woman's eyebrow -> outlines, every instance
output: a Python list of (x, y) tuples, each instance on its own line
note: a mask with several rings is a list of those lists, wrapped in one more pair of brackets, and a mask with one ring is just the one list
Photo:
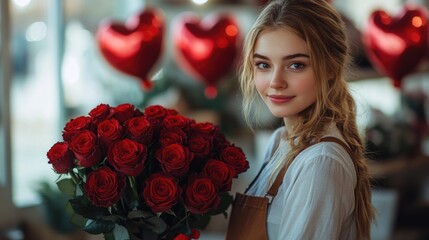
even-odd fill
[[(304, 57), (309, 58), (309, 55), (302, 53), (298, 53), (294, 54), (288, 55), (282, 58), (284, 60), (288, 60), (300, 57)], [(260, 54), (256, 53), (253, 56), (253, 58), (258, 58), (262, 59), (269, 60), (269, 58)]]

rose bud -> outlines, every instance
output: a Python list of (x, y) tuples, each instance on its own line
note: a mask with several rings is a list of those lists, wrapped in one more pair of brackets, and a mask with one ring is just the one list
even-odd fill
[(193, 228), (192, 230), (191, 228), (191, 238), (194, 239), (199, 239), (200, 235), (200, 231), (197, 229)]
[(191, 240), (191, 237), (188, 236), (182, 233), (178, 234), (174, 239), (175, 240)]

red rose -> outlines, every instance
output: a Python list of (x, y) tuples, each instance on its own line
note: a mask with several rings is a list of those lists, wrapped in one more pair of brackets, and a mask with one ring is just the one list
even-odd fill
[(178, 112), (174, 109), (166, 109), (167, 115), (168, 116), (174, 115), (178, 115)]
[(190, 163), (193, 159), (194, 155), (190, 152), (188, 148), (183, 146), (179, 144), (171, 144), (157, 151), (156, 157), (160, 163), (162, 168), (164, 172), (169, 173), (176, 177), (184, 176), (188, 172)]
[(119, 122), (115, 119), (111, 118), (113, 119), (108, 119), (103, 121), (98, 125), (97, 132), (100, 139), (107, 148), (112, 142), (113, 142), (118, 140), (122, 138), (123, 134), (123, 129)]
[(191, 237), (186, 235), (182, 233), (178, 234), (174, 239), (175, 240), (189, 240), (193, 239)]
[(214, 136), (214, 145), (213, 147), (215, 152), (220, 152), (225, 148), (231, 145), (231, 143), (226, 139), (225, 135), (220, 132), (216, 131), (216, 134)]
[(125, 122), (126, 120), (130, 119), (135, 116), (136, 110), (134, 105), (128, 103), (124, 103), (112, 108), (112, 117), (116, 119), (121, 123)]
[(164, 212), (170, 210), (178, 201), (181, 191), (175, 178), (171, 176), (161, 173), (152, 174), (146, 181), (146, 184), (143, 192), (143, 196), (147, 205), (155, 212)]
[(191, 124), (192, 131), (194, 131), (198, 133), (200, 133), (212, 135), (216, 129), (216, 127), (211, 123), (205, 122), (203, 123), (197, 123)]
[(161, 130), (159, 140), (161, 146), (166, 146), (175, 143), (179, 144), (183, 144), (185, 141), (187, 137), (186, 133), (182, 130), (177, 128), (176, 129), (172, 129), (168, 130), (164, 129), (165, 130)]
[(162, 122), (164, 118), (164, 117), (168, 115), (168, 113), (167, 109), (159, 105), (153, 105), (146, 107), (144, 110), (144, 114), (150, 122), (153, 128), (154, 132), (158, 132), (161, 128)]
[(190, 122), (191, 121), (187, 118), (181, 115), (169, 115), (171, 116), (166, 116), (163, 120), (163, 126), (167, 129), (178, 128), (185, 129), (189, 126)]
[(108, 162), (118, 171), (128, 176), (136, 176), (140, 174), (143, 170), (145, 161), (147, 157), (147, 148), (143, 145), (133, 140), (129, 139), (124, 139), (117, 142), (112, 145), (108, 154)]
[(68, 147), (68, 144), (65, 142), (56, 142), (50, 149), (47, 153), (47, 156), (49, 160), (48, 163), (51, 164), (55, 171), (55, 172), (60, 174), (67, 173), (69, 169), (73, 167), (74, 165), (74, 156), (72, 152)]
[(233, 145), (232, 145), (223, 149), (220, 155), (220, 160), (224, 161), (235, 169), (236, 175), (246, 171), (249, 167), (249, 163), (246, 159), (245, 155), (241, 149)]
[(191, 238), (194, 239), (199, 239), (200, 235), (200, 231), (197, 229), (193, 228), (192, 230), (191, 228)]
[(232, 180), (235, 175), (235, 171), (232, 167), (227, 164), (223, 162), (218, 160), (212, 159), (207, 162), (204, 167), (202, 171), (202, 175), (207, 177), (211, 179), (214, 184), (218, 187), (219, 191), (219, 192), (223, 192), (230, 191), (231, 189), (232, 184)]
[(160, 120), (167, 116), (167, 109), (162, 106), (158, 105), (153, 105), (146, 107), (144, 111), (144, 115), (149, 119), (151, 120), (154, 119)]
[(192, 135), (188, 141), (188, 146), (191, 152), (192, 152), (196, 155), (195, 156), (199, 158), (210, 157), (209, 154), (211, 153), (212, 147), (212, 138), (210, 135), (196, 134), (197, 135)]
[(197, 229), (193, 228), (192, 230), (191, 228), (191, 236), (186, 235), (182, 233), (181, 233), (174, 237), (174, 240), (186, 240), (199, 239), (200, 235), (200, 231)]
[(184, 200), (184, 203), (191, 213), (198, 214), (202, 214), (207, 212), (208, 210), (216, 208), (220, 202), (220, 197), (218, 196), (218, 192), (214, 184), (208, 177), (196, 177), (190, 180), (190, 182), (186, 189)]
[(89, 115), (93, 123), (93, 124), (97, 125), (104, 120), (109, 118), (110, 114), (111, 108), (108, 104), (99, 104), (98, 106), (93, 109), (89, 112)]
[(122, 192), (125, 186), (125, 178), (119, 175), (107, 167), (100, 167), (100, 168), (88, 174), (84, 188), (86, 194), (88, 198), (95, 206), (104, 207), (106, 208), (111, 206), (118, 201), (121, 197)]
[(83, 130), (89, 130), (91, 126), (91, 121), (90, 117), (85, 116), (81, 116), (76, 118), (69, 120), (64, 127), (62, 136), (65, 142), (66, 141), (70, 141), (75, 134)]
[(102, 157), (101, 152), (99, 148), (96, 135), (92, 132), (88, 130), (83, 130), (75, 135), (72, 139), (70, 143), (70, 147), (78, 161), (77, 165), (85, 167), (90, 167), (96, 164), (100, 161)]
[(153, 135), (153, 131), (152, 127), (150, 123), (145, 116), (139, 116), (141, 117), (136, 117), (126, 121), (125, 125), (127, 130), (127, 134), (130, 138), (135, 140), (140, 141), (144, 144), (149, 145), (152, 140)]

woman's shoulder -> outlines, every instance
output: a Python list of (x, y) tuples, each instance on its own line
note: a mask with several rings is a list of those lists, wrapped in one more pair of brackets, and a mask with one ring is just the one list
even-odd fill
[(296, 163), (300, 163), (301, 167), (316, 164), (319, 166), (323, 165), (336, 166), (344, 171), (348, 173), (348, 175), (354, 178), (356, 177), (355, 168), (351, 157), (343, 146), (335, 142), (321, 142), (311, 146), (305, 150), (297, 156)]

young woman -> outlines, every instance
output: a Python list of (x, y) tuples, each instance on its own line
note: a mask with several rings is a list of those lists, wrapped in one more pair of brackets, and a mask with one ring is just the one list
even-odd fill
[(237, 193), (231, 214), (226, 239), (231, 240), (268, 239), (272, 240), (295, 239), (319, 239), (323, 240), (346, 239), (369, 239), (371, 222), (374, 213), (371, 204), (371, 190), (368, 177), (363, 143), (357, 128), (355, 103), (348, 89), (344, 76), (349, 60), (347, 41), (343, 22), (338, 12), (325, 0), (289, 0), (277, 1), (273, 0), (263, 9), (246, 38), (244, 48), (240, 82), (244, 97), (243, 108), (247, 121), (251, 123), (252, 104), (256, 97), (260, 97), (274, 116), (284, 120), (284, 126), (276, 130), (272, 135), (262, 169), (244, 194)]

